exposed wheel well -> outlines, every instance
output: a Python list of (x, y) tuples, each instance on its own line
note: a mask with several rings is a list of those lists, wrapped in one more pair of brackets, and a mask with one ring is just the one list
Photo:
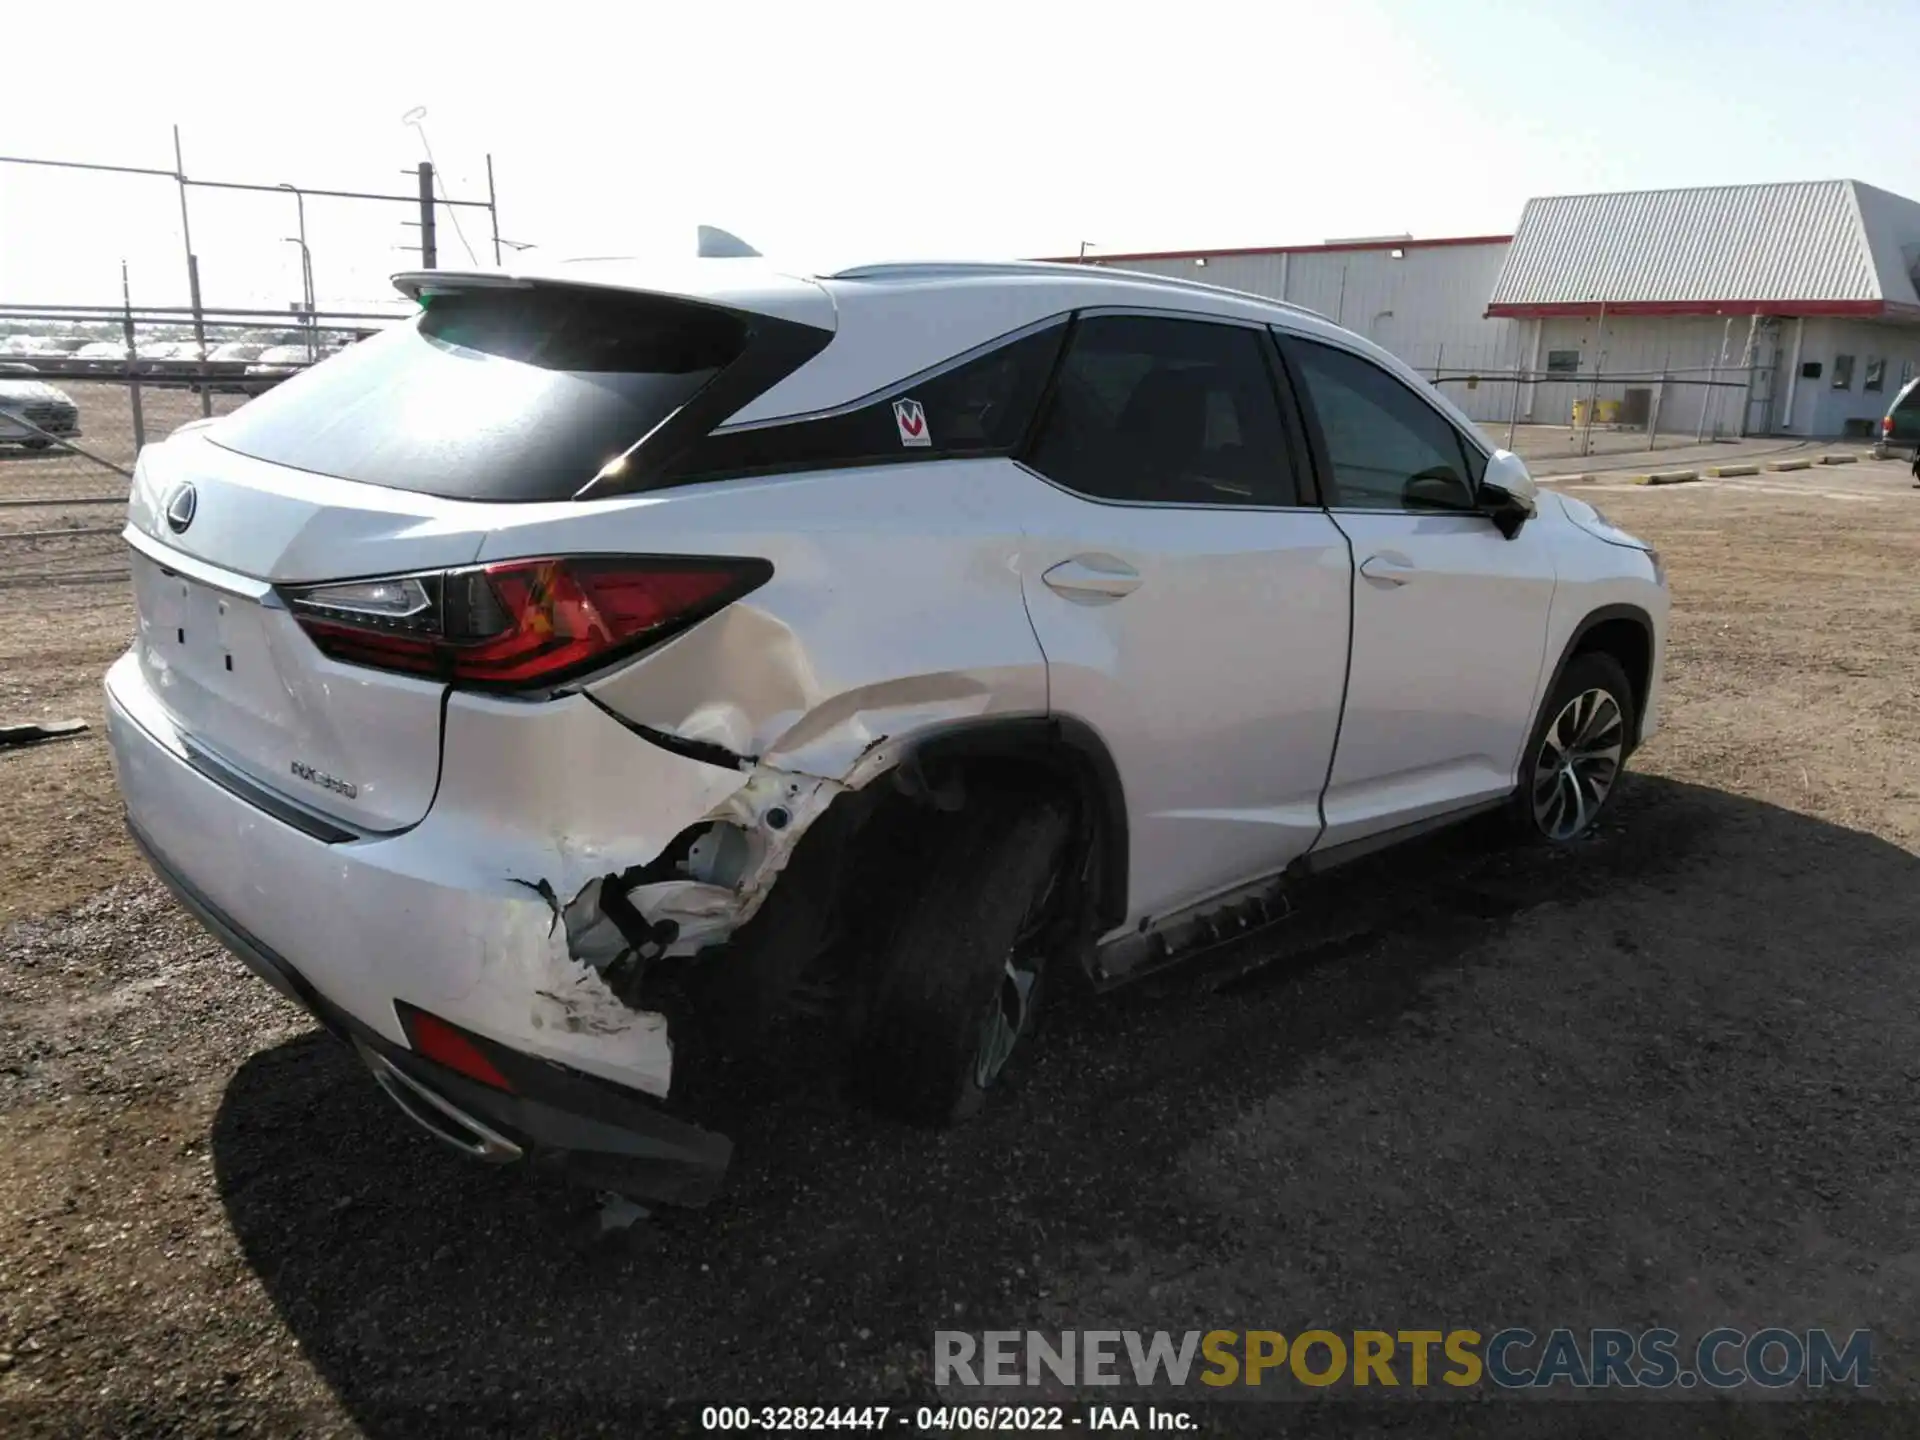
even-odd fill
[(1577, 655), (1594, 652), (1607, 654), (1620, 664), (1633, 688), (1634, 728), (1637, 734), (1639, 718), (1644, 712), (1652, 680), (1653, 644), (1650, 626), (1642, 613), (1626, 606), (1598, 612), (1581, 627), (1561, 664), (1561, 669)]
[(991, 721), (940, 732), (911, 748), (896, 773), (911, 776), (916, 769), (938, 793), (941, 786), (954, 785), (962, 805), (968, 786), (1049, 788), (1073, 804), (1075, 828), (1070, 847), (1085, 862), (1076, 873), (1088, 922), (1097, 930), (1109, 929), (1125, 920), (1128, 853), (1127, 811), (1119, 772), (1102, 739), (1089, 727), (1066, 716)]
[(807, 976), (846, 976), (879, 951), (905, 908), (917, 902), (929, 860), (929, 824), (983, 794), (1051, 795), (1067, 802), (1073, 818), (1067, 852), (1076, 860), (1057, 914), (1062, 947), (1085, 945), (1126, 918), (1127, 814), (1116, 766), (1095, 732), (1069, 719), (1029, 717), (988, 721), (941, 731), (906, 745), (891, 770), (835, 800), (802, 838), (761, 910), (731, 938), (727, 963), (698, 967), (718, 984), (698, 1008), (723, 1021), (762, 1027)]

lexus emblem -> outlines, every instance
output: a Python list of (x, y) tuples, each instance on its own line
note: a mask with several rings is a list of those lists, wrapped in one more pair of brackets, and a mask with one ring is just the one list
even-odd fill
[(177, 488), (169, 499), (165, 512), (166, 523), (173, 532), (182, 533), (193, 523), (197, 508), (197, 491), (190, 482)]

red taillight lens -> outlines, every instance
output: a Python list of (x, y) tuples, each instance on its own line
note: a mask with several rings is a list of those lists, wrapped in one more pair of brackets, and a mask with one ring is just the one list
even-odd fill
[(1885, 435), (1892, 435), (1894, 428), (1894, 423), (1891, 414), (1883, 415), (1881, 422), (1882, 433)]
[(324, 653), (343, 662), (430, 676), (480, 688), (520, 689), (550, 685), (678, 632), (766, 582), (772, 567), (763, 560), (578, 557), (513, 561), (464, 571), (304, 587), (284, 592), (299, 623)]
[(408, 1007), (402, 1012), (405, 1028), (416, 1052), (474, 1081), (512, 1094), (514, 1087), (482, 1050), (475, 1040), (453, 1025), (427, 1012)]

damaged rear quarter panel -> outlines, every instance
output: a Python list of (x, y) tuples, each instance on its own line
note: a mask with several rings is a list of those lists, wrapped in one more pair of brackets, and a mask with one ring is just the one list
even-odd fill
[(664, 1096), (670, 1084), (671, 1050), (664, 1018), (623, 1005), (588, 956), (574, 952), (580, 937), (566, 913), (584, 895), (591, 906), (604, 877), (649, 862), (681, 832), (711, 813), (734, 813), (733, 799), (753, 786), (753, 774), (688, 758), (646, 742), (580, 695), (532, 703), (461, 693), (448, 698), (440, 803), (420, 829), (400, 839), (422, 878), (483, 874), (497, 877), (486, 902), (443, 907), (416, 917), (432, 931), (434, 964), (407, 966), (401, 995), (525, 1051)]
[[(983, 715), (1046, 713), (1045, 664), (1021, 599), (1019, 530), (1007, 521), (1034, 480), (1005, 461), (880, 466), (771, 480), (739, 480), (536, 510), (488, 540), (482, 561), (546, 554), (606, 553), (762, 557), (774, 565), (768, 583), (685, 634), (569, 695), (534, 704), (462, 694), (449, 701), (443, 786), (461, 813), (460, 843), (488, 856), (519, 917), (511, 933), (473, 937), (482, 956), (460, 1013), (496, 1016), (490, 1034), (664, 1094), (672, 1061), (662, 1020), (617, 999), (605, 976), (629, 954), (685, 956), (722, 941), (754, 915), (810, 826), (847, 787), (885, 772), (902, 740), (921, 730)], [(726, 829), (734, 862), (718, 875), (655, 864), (684, 831), (706, 824)], [(673, 938), (644, 950), (607, 912), (607, 887), (615, 884), (648, 926)], [(671, 749), (673, 741), (697, 741), (711, 753)]]
[(1024, 608), (1018, 572), (1022, 535), (1010, 520), (1036, 481), (1005, 460), (869, 467), (769, 480), (738, 480), (688, 488), (651, 514), (642, 548), (696, 554), (759, 556), (773, 562), (770, 582), (661, 649), (592, 684), (592, 696), (633, 721), (676, 735), (715, 743), (783, 771), (843, 780), (875, 743), (955, 721), (995, 714), (1046, 712), (1045, 662)]

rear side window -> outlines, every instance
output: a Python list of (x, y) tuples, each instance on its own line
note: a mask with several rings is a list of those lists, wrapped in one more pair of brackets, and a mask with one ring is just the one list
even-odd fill
[(372, 484), (454, 498), (494, 501), (566, 499), (740, 358), (752, 335), (745, 316), (686, 300), (576, 287), (536, 286), (432, 293), (416, 320), (358, 344), (265, 393), (220, 423), (209, 437), (229, 449), (273, 463)]
[(1331, 505), (1350, 508), (1396, 510), (1471, 510), (1483, 462), (1463, 443), (1455, 427), (1400, 380), (1369, 361), (1344, 350), (1289, 336), (1283, 344), (1305, 392), (1302, 398), (1320, 432), (1332, 475)]
[(672, 468), (675, 479), (688, 480), (734, 475), (1007, 453), (1023, 442), (1065, 333), (1065, 321), (994, 343), (977, 353), (898, 385), (835, 414), (713, 434), (696, 443)]
[(1050, 408), (1027, 462), (1033, 469), (1068, 488), (1094, 498), (1140, 503), (1292, 506), (1301, 503), (1266, 352), (1269, 341), (1262, 331), (1201, 321), (1143, 316), (1091, 316), (1079, 322), (1062, 364)]

